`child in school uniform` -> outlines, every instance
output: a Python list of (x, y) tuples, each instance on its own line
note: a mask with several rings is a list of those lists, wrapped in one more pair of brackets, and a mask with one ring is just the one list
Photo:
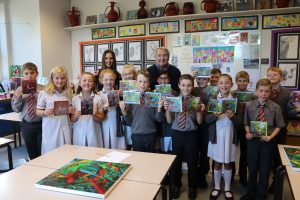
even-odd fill
[(102, 132), (104, 144), (105, 149), (106, 148), (119, 149), (125, 149), (125, 140), (122, 128), (121, 119), (121, 114), (119, 110), (118, 106), (109, 106), (108, 97), (108, 93), (112, 91), (114, 91), (114, 84), (116, 77), (116, 75), (114, 71), (110, 69), (106, 69), (102, 70), (99, 77), (100, 81), (103, 85), (103, 87), (99, 94), (103, 102), (103, 109), (105, 113), (106, 117), (102, 122)]
[(57, 148), (65, 144), (71, 144), (71, 139), (70, 122), (69, 115), (64, 115), (54, 116), (54, 102), (59, 101), (69, 101), (68, 113), (71, 114), (73, 113), (73, 108), (71, 105), (72, 92), (70, 89), (69, 85), (67, 72), (65, 68), (61, 66), (56, 66), (51, 70), (49, 80), (45, 87), (43, 91), (39, 93), (37, 104), (37, 109), (36, 114), (41, 117), (43, 117), (42, 130), (43, 130), (42, 137), (42, 155)]
[[(236, 154), (237, 142), (238, 144), (236, 129), (235, 127), (239, 126), (242, 122), (241, 118), (231, 110), (226, 110), (223, 112), (219, 112), (207, 113), (206, 117), (206, 121), (209, 125), (209, 134), (208, 155), (215, 162), (214, 169), (214, 183), (215, 185), (210, 197), (211, 200), (217, 200), (220, 193), (220, 185), (222, 173), (222, 166), (224, 163), (225, 200), (232, 200), (233, 196), (231, 190), (230, 190), (232, 174), (232, 169), (231, 162), (234, 162), (236, 158)], [(217, 94), (216, 99), (233, 98), (233, 96), (230, 92), (231, 87), (232, 89), (233, 84), (231, 76), (227, 74), (221, 74), (218, 81), (217, 85), (219, 89), (219, 93)]]
[[(132, 137), (131, 135), (132, 142), (132, 146), (134, 151), (150, 152), (155, 152), (157, 131), (157, 122), (162, 122), (163, 116), (161, 111), (163, 100), (159, 102), (158, 108), (146, 107), (141, 104), (126, 104), (122, 101), (120, 104), (120, 108), (124, 117), (125, 123), (131, 124), (132, 130)], [(138, 90), (141, 94), (141, 103), (144, 97), (144, 93), (149, 90), (150, 83), (149, 78), (149, 73), (145, 70), (139, 70), (137, 73), (137, 82)]]
[[(105, 115), (103, 111), (102, 105), (102, 101), (101, 97), (97, 93), (95, 87), (93, 74), (88, 72), (84, 72), (81, 77), (76, 93), (77, 95), (72, 98), (72, 105), (76, 111), (72, 114), (71, 119), (73, 123), (73, 144), (76, 145), (86, 146), (103, 147), (103, 141), (100, 123), (102, 121), (105, 119)], [(85, 109), (89, 110), (93, 113), (83, 113), (82, 108), (82, 102), (86, 105)], [(90, 106), (91, 108), (87, 107)]]
[[(22, 87), (16, 88), (16, 90), (12, 99), (11, 103), (13, 111), (20, 113), (20, 117), (22, 120), (20, 127), (21, 127), (21, 131), (27, 150), (29, 157), (31, 160), (41, 155), (42, 130), (42, 118), (36, 115), (36, 111), (37, 93), (23, 94)], [(28, 62), (28, 63), (23, 64), (23, 80), (36, 80), (38, 75), (38, 71), (37, 66), (33, 63)]]
[(171, 124), (172, 134), (172, 145), (173, 153), (177, 155), (173, 168), (172, 177), (173, 180), (172, 185), (172, 194), (173, 198), (179, 198), (181, 185), (181, 169), (183, 158), (185, 158), (187, 162), (188, 168), (188, 184), (189, 190), (188, 195), (189, 199), (196, 199), (197, 195), (197, 175), (198, 153), (198, 133), (197, 131), (198, 127), (197, 125), (202, 123), (203, 117), (202, 112), (205, 108), (204, 104), (201, 104), (199, 110), (187, 110), (187, 100), (194, 97), (191, 94), (193, 87), (194, 78), (188, 74), (183, 74), (179, 79), (179, 88), (181, 92), (180, 97), (182, 97), (182, 111), (184, 112), (176, 113), (167, 111), (168, 109), (168, 103), (169, 102), (165, 101), (164, 105), (166, 112), (166, 116), (167, 122)]
[[(246, 132), (247, 144), (247, 156), (249, 173), (248, 188), (247, 194), (246, 194), (239, 199), (244, 200), (250, 200), (255, 199), (262, 200), (266, 200), (267, 198), (269, 175), (271, 169), (271, 165), (274, 152), (277, 147), (276, 146), (275, 137), (285, 125), (280, 106), (269, 99), (271, 92), (271, 84), (270, 80), (266, 79), (260, 79), (256, 85), (256, 91), (257, 99), (247, 103), (245, 110), (244, 117), (244, 123)], [(268, 136), (256, 137), (253, 138), (250, 129), (250, 121), (263, 121), (267, 122), (268, 128)]]
[(217, 68), (213, 68), (211, 71), (210, 84), (212, 86), (217, 86), (218, 82), (218, 80), (222, 72), (218, 69)]

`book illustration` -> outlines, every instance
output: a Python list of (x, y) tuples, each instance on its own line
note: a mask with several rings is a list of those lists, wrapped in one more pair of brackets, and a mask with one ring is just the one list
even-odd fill
[(131, 168), (130, 164), (117, 163), (97, 161), (92, 160), (78, 159), (76, 158), (39, 181), (35, 185), (36, 188), (44, 189), (68, 193), (100, 198), (103, 199), (107, 196)]
[(172, 91), (171, 84), (163, 84), (161, 85), (155, 85), (155, 92), (160, 93), (161, 93), (162, 97), (172, 96)]
[(217, 95), (219, 91), (218, 87), (209, 85), (210, 86), (207, 86), (204, 90), (205, 96), (206, 98), (210, 98), (215, 96)]
[(287, 134), (289, 135), (293, 135), (300, 136), (300, 120), (288, 120), (287, 130), (288, 132)]
[(210, 99), (208, 103), (208, 112), (222, 112), (222, 100), (220, 99)]
[(298, 147), (284, 147), (285, 154), (288, 160), (291, 167), (294, 171), (300, 171), (300, 148)]
[(227, 98), (225, 99), (210, 99), (208, 105), (208, 112), (225, 112), (226, 110), (230, 110), (235, 113), (236, 113), (237, 107), (237, 98)]
[(254, 96), (253, 92), (244, 92), (238, 91), (234, 93), (236, 94), (235, 95), (239, 101), (239, 102), (244, 103), (248, 102), (252, 100)]
[(145, 92), (145, 104), (143, 104), (147, 107), (158, 107), (159, 102), (161, 98), (161, 93), (151, 92)]
[(54, 101), (54, 115), (57, 116), (64, 115), (68, 115), (69, 101)]
[(168, 102), (168, 111), (173, 112), (182, 112), (182, 98), (180, 97), (166, 97), (166, 101)]
[(81, 115), (92, 115), (93, 113), (93, 99), (92, 97), (88, 99), (86, 99), (82, 98), (81, 101)]
[(140, 96), (141, 96), (140, 92), (132, 91), (124, 91), (123, 94), (123, 101), (128, 104), (140, 104)]
[(256, 121), (250, 121), (250, 132), (254, 138), (255, 137), (268, 136), (267, 123), (268, 122)]
[(120, 83), (119, 89), (122, 91), (126, 91), (135, 90), (135, 91), (138, 90), (137, 84), (135, 80), (121, 80)]
[(118, 106), (120, 100), (119, 98), (118, 91), (114, 90), (115, 91), (111, 91), (107, 92), (107, 95), (109, 107)]
[(200, 106), (201, 100), (200, 102), (200, 97), (192, 97), (188, 99), (187, 102), (187, 110), (195, 110), (200, 111)]
[(212, 67), (205, 66), (201, 66), (195, 65), (197, 66), (192, 66), (192, 69), (190, 69), (194, 72), (195, 70), (197, 73), (197, 77), (208, 78), (210, 78), (211, 72)]
[(22, 88), (23, 94), (25, 94), (36, 93), (37, 89), (37, 84), (36, 80), (22, 80)]
[(223, 112), (227, 111), (225, 110), (230, 110), (235, 113), (236, 113), (237, 107), (237, 98), (228, 98), (226, 99), (222, 99), (223, 103), (222, 108), (223, 106)]

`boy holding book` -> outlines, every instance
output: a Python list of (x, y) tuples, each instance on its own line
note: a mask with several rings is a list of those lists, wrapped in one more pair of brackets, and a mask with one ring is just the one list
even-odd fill
[[(269, 177), (273, 155), (276, 148), (276, 143), (274, 139), (279, 132), (285, 125), (280, 106), (268, 99), (270, 98), (272, 85), (269, 79), (262, 79), (257, 82), (256, 87), (256, 91), (257, 99), (250, 102), (246, 105), (244, 116), (244, 123), (246, 132), (247, 144), (247, 159), (248, 163), (249, 175), (248, 190), (246, 194), (240, 198), (241, 200), (262, 199), (267, 199), (267, 193)], [(266, 134), (261, 137), (254, 137), (250, 131), (250, 121), (258, 121), (267, 122), (268, 129)], [(257, 180), (258, 174), (259, 176), (258, 183)]]

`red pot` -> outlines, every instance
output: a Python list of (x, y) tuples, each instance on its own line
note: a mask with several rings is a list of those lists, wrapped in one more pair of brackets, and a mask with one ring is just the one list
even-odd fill
[(201, 10), (205, 10), (208, 13), (216, 12), (216, 11), (219, 6), (219, 2), (216, 0), (203, 0), (201, 3)]

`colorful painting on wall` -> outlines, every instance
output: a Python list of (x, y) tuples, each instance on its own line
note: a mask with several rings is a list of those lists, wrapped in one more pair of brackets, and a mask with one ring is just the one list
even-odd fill
[(161, 22), (149, 23), (149, 33), (152, 34), (170, 33), (179, 33), (180, 28), (179, 23), (179, 21), (170, 21), (166, 22)]
[(221, 29), (222, 31), (231, 30), (249, 30), (258, 29), (258, 16), (244, 16), (242, 17), (226, 17), (221, 19)]
[(10, 78), (15, 77), (21, 77), (22, 75), (22, 65), (13, 65), (9, 66), (9, 76)]
[(218, 47), (197, 47), (193, 48), (193, 63), (212, 63), (229, 62), (233, 62), (234, 60), (234, 46), (220, 46)]
[(137, 36), (141, 36), (145, 35), (145, 24), (139, 24), (137, 25), (121, 26), (119, 28), (119, 37), (126, 37)]
[(296, 27), (300, 27), (300, 13), (290, 13), (292, 14), (287, 14), (269, 15), (263, 15), (262, 20), (262, 28), (266, 29), (281, 28), (287, 28)]
[(100, 28), (92, 29), (92, 40), (100, 39), (115, 38), (116, 36), (116, 27), (108, 27), (104, 28)]
[(213, 31), (218, 31), (218, 18), (212, 18), (208, 19), (204, 19), (190, 20), (185, 20), (185, 31), (186, 33), (193, 32)]

